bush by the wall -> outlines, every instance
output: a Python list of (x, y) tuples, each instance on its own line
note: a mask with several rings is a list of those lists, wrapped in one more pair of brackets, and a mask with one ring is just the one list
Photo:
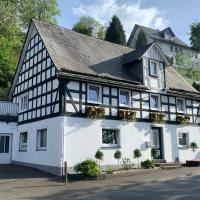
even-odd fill
[(142, 168), (149, 169), (150, 168), (154, 168), (154, 161), (148, 159), (142, 162), (141, 163)]
[(98, 165), (96, 161), (89, 159), (90, 160), (86, 160), (78, 164), (74, 167), (74, 169), (76, 172), (80, 172), (84, 174), (85, 176), (90, 177), (95, 177), (99, 175), (100, 174), (100, 170)]

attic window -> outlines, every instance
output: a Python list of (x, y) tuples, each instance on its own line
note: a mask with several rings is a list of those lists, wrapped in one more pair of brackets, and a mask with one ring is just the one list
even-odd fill
[(158, 63), (156, 61), (152, 61), (151, 59), (150, 63), (150, 67), (149, 65), (150, 69), (149, 70), (150, 76), (156, 76), (157, 77), (158, 76), (158, 72), (157, 67)]

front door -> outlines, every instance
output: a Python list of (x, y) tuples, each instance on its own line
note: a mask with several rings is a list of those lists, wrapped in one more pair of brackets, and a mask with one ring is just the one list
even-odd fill
[(161, 128), (153, 127), (152, 130), (152, 142), (153, 148), (154, 146), (157, 150), (157, 154), (155, 158), (153, 159), (163, 159), (163, 155), (162, 142), (162, 135)]
[(11, 140), (11, 135), (9, 134), (1, 134), (0, 132), (0, 164), (9, 164), (11, 159), (11, 144), (10, 146)]

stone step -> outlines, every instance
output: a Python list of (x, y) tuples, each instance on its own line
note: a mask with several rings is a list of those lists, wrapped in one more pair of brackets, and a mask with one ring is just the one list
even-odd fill
[(155, 159), (153, 160), (155, 164), (158, 163), (166, 163), (166, 160), (164, 159)]
[(180, 166), (180, 163), (176, 162), (168, 162), (164, 163), (155, 163), (156, 166), (161, 167), (174, 166)]

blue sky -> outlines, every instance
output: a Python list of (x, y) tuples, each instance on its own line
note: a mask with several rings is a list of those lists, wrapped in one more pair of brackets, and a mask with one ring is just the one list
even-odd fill
[(185, 42), (189, 44), (189, 39), (190, 24), (194, 22), (200, 21), (200, 0), (135, 0), (58, 0), (58, 4), (61, 14), (58, 18), (58, 24), (63, 27), (71, 29), (74, 23), (78, 21), (80, 16), (85, 15), (92, 16), (101, 23), (106, 26), (107, 26), (113, 14), (116, 14), (121, 20), (125, 30), (128, 39), (128, 37), (135, 23), (154, 28), (158, 29), (162, 29), (168, 26), (170, 26), (177, 36)]

